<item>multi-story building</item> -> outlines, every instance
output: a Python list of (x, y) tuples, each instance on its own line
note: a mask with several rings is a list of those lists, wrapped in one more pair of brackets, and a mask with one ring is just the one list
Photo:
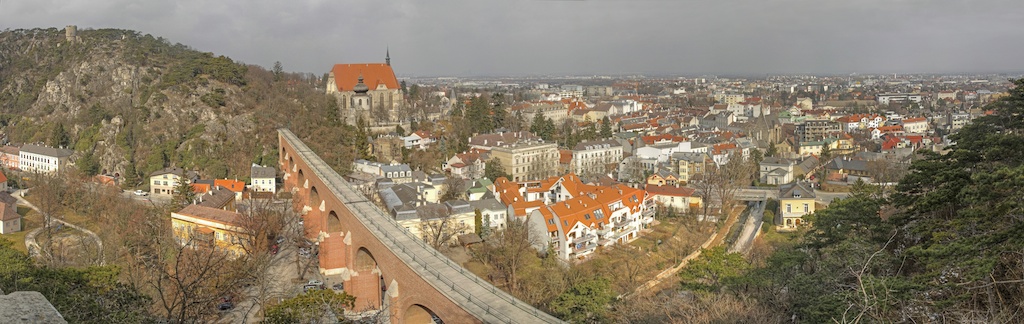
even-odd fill
[(904, 132), (908, 134), (927, 134), (929, 131), (929, 124), (927, 118), (923, 117), (918, 117), (916, 118), (906, 118), (902, 120), (902, 124)]
[(679, 186), (665, 186), (647, 185), (645, 189), (657, 206), (663, 209), (670, 209), (674, 212), (679, 213), (684, 213), (692, 209), (696, 210), (703, 207), (703, 199), (695, 194), (696, 189), (692, 188)]
[(879, 94), (876, 96), (877, 102), (881, 105), (888, 105), (891, 103), (900, 103), (909, 102), (920, 103), (922, 100), (922, 96), (919, 94), (893, 93), (887, 93), (883, 94)]
[(500, 164), (507, 174), (511, 175), (513, 181), (523, 181), (541, 179), (554, 175), (558, 168), (559, 156), (556, 143), (546, 143), (542, 141), (528, 141), (494, 147), (491, 153), (492, 160), (487, 163), (496, 162)]
[(0, 164), (5, 168), (15, 170), (19, 170), (19, 162), (20, 148), (15, 146), (5, 145), (0, 150)]
[(459, 153), (446, 161), (442, 167), (442, 170), (456, 177), (463, 179), (476, 179), (484, 176), (486, 168), (486, 163), (481, 153), (475, 151), (471, 152)]
[(812, 141), (818, 141), (824, 138), (838, 135), (841, 131), (840, 124), (829, 120), (807, 120), (796, 125), (795, 134), (799, 142)]
[(259, 165), (253, 164), (251, 168), (251, 178), (250, 189), (254, 192), (265, 192), (276, 193), (276, 169), (272, 167), (264, 167)]
[(192, 181), (198, 179), (196, 173), (192, 171), (187, 172), (181, 168), (175, 167), (169, 167), (152, 173), (150, 176), (150, 193), (155, 196), (159, 195), (164, 196), (170, 196), (174, 194), (175, 188), (182, 179), (188, 183), (191, 183)]
[(763, 159), (759, 165), (759, 181), (766, 184), (775, 185), (785, 184), (793, 181), (794, 174), (793, 169), (795, 165), (794, 161), (787, 159), (772, 157), (768, 157)]
[(19, 151), (18, 163), (21, 170), (28, 172), (55, 173), (60, 171), (62, 167), (68, 166), (70, 157), (74, 152), (70, 150), (48, 147), (30, 144), (25, 144)]
[(608, 140), (589, 141), (579, 143), (572, 149), (571, 172), (582, 175), (606, 174), (611, 170), (615, 169), (618, 164), (623, 158), (623, 151), (622, 146), (618, 141), (607, 139)]
[(675, 166), (675, 171), (679, 178), (679, 183), (684, 184), (689, 183), (694, 176), (701, 175), (705, 172), (706, 165), (713, 163), (707, 153), (703, 152), (676, 152), (671, 155), (671, 160)]
[(181, 245), (193, 247), (210, 247), (220, 249), (234, 256), (238, 256), (244, 254), (247, 247), (251, 247), (252, 239), (245, 231), (241, 215), (235, 212), (197, 205), (188, 205), (180, 211), (171, 213), (172, 227), (175, 238)]
[(542, 251), (552, 248), (559, 257), (567, 259), (583, 258), (596, 251), (597, 247), (629, 242), (638, 238), (640, 234), (655, 218), (654, 201), (645, 191), (620, 184), (609, 186), (586, 185), (574, 173), (559, 177), (552, 177), (544, 180), (519, 183), (500, 177), (495, 183), (495, 196), (508, 206), (516, 219), (526, 221), (531, 229), (531, 237), (536, 238), (536, 248)]
[(844, 116), (836, 119), (844, 132), (849, 132), (871, 128), (876, 128), (882, 125), (886, 119), (885, 117), (877, 114), (852, 114), (854, 115)]
[(779, 201), (780, 210), (778, 214), (781, 218), (781, 223), (779, 223), (782, 227), (792, 229), (808, 223), (802, 217), (815, 212), (815, 192), (803, 182), (798, 181), (793, 183), (780, 186)]

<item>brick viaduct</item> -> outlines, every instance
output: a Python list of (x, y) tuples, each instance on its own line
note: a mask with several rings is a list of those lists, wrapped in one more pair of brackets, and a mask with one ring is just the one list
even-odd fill
[(289, 130), (279, 129), (280, 166), (284, 173), (284, 188), (294, 193), (293, 204), (303, 215), (306, 237), (319, 244), (319, 266), (322, 274), (343, 279), (346, 292), (356, 297), (355, 311), (386, 310), (392, 323), (433, 323), (432, 319), (439, 319), (446, 323), (553, 323), (562, 321), (519, 300), (481, 279), (416, 238), (361, 194), (332, 169)]

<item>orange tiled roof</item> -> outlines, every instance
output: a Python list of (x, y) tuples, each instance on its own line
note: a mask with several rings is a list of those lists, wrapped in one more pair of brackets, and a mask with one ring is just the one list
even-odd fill
[(694, 188), (685, 187), (667, 186), (656, 186), (650, 185), (645, 188), (648, 193), (652, 195), (670, 196), (683, 197), (689, 197), (693, 196), (695, 192)]
[(383, 84), (389, 89), (399, 89), (399, 84), (390, 65), (379, 63), (370, 63), (368, 64), (335, 64), (332, 70), (338, 91), (352, 91), (354, 87), (358, 82), (359, 75), (362, 75), (365, 84), (372, 90), (376, 89), (379, 84)]
[(908, 123), (923, 122), (927, 121), (927, 119), (923, 117), (919, 117), (917, 118), (908, 118), (903, 120), (903, 124)]
[(559, 163), (562, 164), (567, 164), (571, 163), (572, 157), (572, 153), (574, 153), (570, 150), (559, 150), (560, 157), (559, 159)]
[(197, 183), (192, 183), (191, 186), (194, 192), (200, 194), (204, 194), (210, 191), (211, 187), (209, 184)]
[(244, 191), (245, 186), (244, 182), (238, 180), (228, 179), (214, 179), (214, 186), (217, 186), (225, 188), (231, 191), (236, 193)]

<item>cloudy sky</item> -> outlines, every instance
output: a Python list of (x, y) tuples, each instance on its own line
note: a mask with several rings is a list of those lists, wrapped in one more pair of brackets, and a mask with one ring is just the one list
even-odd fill
[(385, 50), (390, 47), (393, 65), (400, 76), (434, 76), (575, 74), (796, 74), (944, 72), (1024, 72), (1024, 0), (665, 0), (590, 0), (568, 1), (544, 0), (374, 0), (192, 0), (152, 1), (104, 0), (0, 0), (0, 28), (62, 27), (71, 23), (83, 28), (119, 28), (136, 30), (249, 63), (268, 67), (280, 60), (288, 71), (324, 73), (335, 63), (383, 62)]

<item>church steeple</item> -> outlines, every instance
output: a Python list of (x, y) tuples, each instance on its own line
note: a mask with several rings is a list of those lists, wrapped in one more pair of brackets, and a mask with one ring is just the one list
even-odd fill
[(389, 47), (388, 47), (386, 51), (386, 65), (390, 66), (390, 62)]

